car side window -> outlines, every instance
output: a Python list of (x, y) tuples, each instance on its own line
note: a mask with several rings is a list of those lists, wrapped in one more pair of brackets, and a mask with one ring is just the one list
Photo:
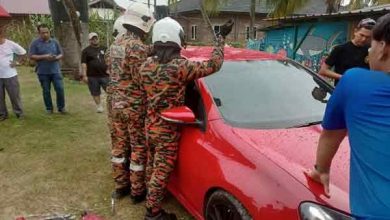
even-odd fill
[(185, 99), (185, 105), (191, 109), (194, 113), (197, 120), (202, 121), (206, 120), (205, 119), (205, 114), (203, 102), (201, 96), (197, 87), (194, 81), (188, 83), (186, 88)]

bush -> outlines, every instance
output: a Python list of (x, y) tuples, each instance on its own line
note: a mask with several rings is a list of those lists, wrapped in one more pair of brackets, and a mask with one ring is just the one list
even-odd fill
[(244, 44), (240, 42), (228, 42), (227, 44), (231, 46), (231, 47), (238, 48), (244, 48)]
[(22, 20), (14, 20), (10, 23), (8, 28), (7, 29), (7, 33), (8, 39), (9, 39), (16, 42), (25, 48), (28, 49), (30, 44), (34, 39), (38, 37), (37, 34), (37, 30), (36, 28), (39, 24), (44, 23), (46, 24), (50, 27), (51, 31), (53, 27), (53, 23), (51, 19), (51, 16), (39, 15), (32, 15)]
[[(34, 39), (38, 37), (36, 28), (39, 24), (44, 23), (48, 25), (51, 30), (53, 30), (53, 22), (51, 18), (51, 16), (43, 15), (31, 15), (27, 17), (25, 18), (27, 19), (19, 20), (12, 20), (7, 29), (7, 38), (17, 43), (27, 50), (29, 49), (30, 44)], [(24, 60), (22, 60), (22, 64), (28, 64), (28, 60), (26, 56)]]
[(114, 39), (112, 33), (113, 35), (113, 26), (115, 21), (119, 16), (119, 12), (115, 12), (114, 15), (114, 19), (109, 19), (100, 17), (97, 13), (91, 13), (89, 19), (89, 33), (94, 32), (98, 34), (100, 40), (100, 44), (105, 46), (107, 47), (112, 43)]

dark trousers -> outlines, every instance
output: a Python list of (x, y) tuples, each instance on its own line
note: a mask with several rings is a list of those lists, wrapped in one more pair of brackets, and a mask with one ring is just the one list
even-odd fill
[(13, 110), (16, 115), (23, 115), (22, 105), (20, 95), (20, 90), (19, 85), (18, 78), (19, 77), (16, 76), (9, 78), (0, 78), (0, 117), (8, 117), (8, 113), (5, 100), (5, 92), (7, 92), (11, 102)]
[(63, 84), (62, 75), (60, 74), (38, 74), (38, 76), (42, 89), (44, 102), (46, 107), (47, 112), (48, 111), (52, 111), (53, 107), (51, 95), (51, 84), (53, 84), (55, 92), (56, 92), (56, 99), (58, 112), (65, 109), (64, 87)]

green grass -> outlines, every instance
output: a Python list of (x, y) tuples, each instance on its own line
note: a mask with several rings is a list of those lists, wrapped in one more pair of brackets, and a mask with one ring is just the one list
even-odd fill
[[(41, 93), (41, 89), (35, 74), (31, 68), (23, 67), (18, 70), (25, 115), (23, 120), (15, 119), (8, 101), (9, 114), (10, 118), (0, 123), (0, 186), (0, 219), (4, 220), (13, 219), (18, 216), (44, 215), (50, 213), (74, 214), (77, 216), (85, 210), (95, 213), (109, 219), (143, 219), (145, 211), (143, 204), (134, 206), (126, 199), (119, 202), (116, 207), (116, 216), (111, 216), (110, 195), (113, 188), (113, 181), (111, 177), (110, 154), (110, 142), (107, 125), (106, 114), (95, 114), (95, 106), (86, 86), (77, 82), (65, 80), (66, 107), (70, 114), (64, 115), (56, 113), (52, 115), (46, 115)], [(174, 198), (169, 197), (164, 205), (168, 210), (177, 213), (180, 219), (192, 219), (188, 213), (182, 208)], [(43, 219), (31, 217), (27, 219)]]

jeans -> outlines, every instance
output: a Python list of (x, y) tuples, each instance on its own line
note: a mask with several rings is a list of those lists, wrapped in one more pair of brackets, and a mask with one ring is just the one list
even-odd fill
[(43, 97), (47, 112), (48, 111), (53, 111), (53, 107), (51, 95), (51, 85), (53, 82), (53, 84), (56, 94), (57, 107), (58, 111), (64, 111), (65, 109), (64, 87), (63, 84), (62, 75), (60, 74), (38, 74), (39, 81), (40, 81), (43, 93)]

